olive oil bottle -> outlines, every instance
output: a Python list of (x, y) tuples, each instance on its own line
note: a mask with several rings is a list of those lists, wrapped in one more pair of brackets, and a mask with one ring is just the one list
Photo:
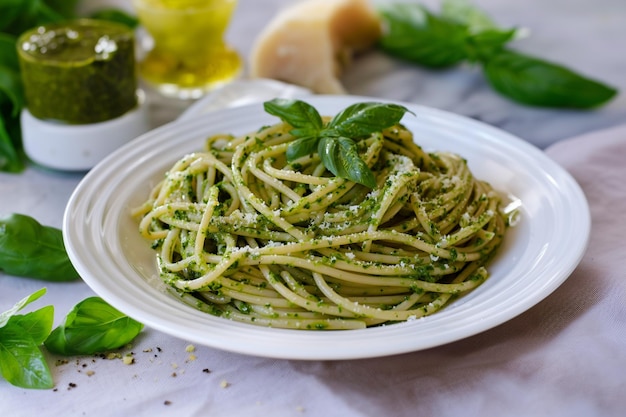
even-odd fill
[(242, 67), (242, 61), (238, 53), (227, 45), (223, 38), (237, 4), (237, 0), (132, 0), (142, 25), (151, 37), (152, 46), (139, 64), (139, 73), (143, 81), (166, 96), (195, 99), (214, 88), (230, 81), (239, 75)]

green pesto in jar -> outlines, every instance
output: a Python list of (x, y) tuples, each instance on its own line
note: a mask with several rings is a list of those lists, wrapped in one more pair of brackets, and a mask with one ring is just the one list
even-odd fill
[(134, 37), (131, 29), (121, 24), (87, 19), (81, 19), (58, 24), (41, 26), (30, 30), (21, 35), (17, 43), (27, 108), (33, 116), (43, 120), (50, 120), (73, 124), (85, 124), (101, 122), (121, 116), (137, 105), (137, 82), (135, 70)]

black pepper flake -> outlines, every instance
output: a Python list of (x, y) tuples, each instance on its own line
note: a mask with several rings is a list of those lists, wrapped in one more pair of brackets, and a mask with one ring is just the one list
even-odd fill
[(72, 382), (71, 381), (68, 385), (68, 390), (72, 389), (73, 388), (77, 387), (77, 384), (76, 384)]
[(169, 406), (167, 405), (171, 405), (171, 401), (167, 400), (165, 400), (164, 403), (164, 405)]
[(210, 373), (211, 371), (207, 368), (205, 368), (201, 371), (205, 373)]
[(161, 348), (157, 346), (156, 348), (158, 352), (161, 352), (163, 350)]

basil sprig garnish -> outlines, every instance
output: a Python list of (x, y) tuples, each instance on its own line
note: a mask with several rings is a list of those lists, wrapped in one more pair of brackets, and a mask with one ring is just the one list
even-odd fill
[(54, 387), (54, 381), (42, 349), (44, 344), (48, 351), (64, 355), (83, 355), (114, 350), (124, 346), (134, 339), (143, 328), (142, 324), (124, 315), (98, 297), (90, 297), (76, 305), (66, 318), (64, 323), (51, 332), (54, 319), (54, 307), (49, 305), (23, 315), (17, 313), (46, 293), (46, 289), (42, 288), (19, 301), (10, 309), (0, 314), (0, 373), (7, 382), (19, 387), (33, 389), (46, 389)]
[(336, 115), (326, 125), (316, 109), (308, 103), (299, 100), (287, 99), (275, 99), (264, 103), (264, 108), (266, 112), (279, 118), (294, 128), (289, 132), (297, 138), (287, 147), (287, 162), (292, 162), (301, 157), (317, 152), (324, 166), (336, 176), (356, 182), (371, 188), (376, 187), (376, 180), (371, 169), (359, 154), (358, 140), (397, 124), (409, 110), (403, 106), (395, 104), (371, 102), (357, 103), (348, 107)]
[(475, 63), (481, 66), (488, 81), (497, 92), (519, 103), (535, 106), (584, 109), (600, 106), (616, 96), (617, 90), (600, 82), (583, 76), (558, 64), (518, 53), (505, 47), (517, 36), (518, 30), (500, 28), (484, 13), (463, 0), (444, 0), (440, 15), (436, 15), (421, 5), (413, 3), (394, 3), (383, 5), (379, 11), (385, 30), (380, 40), (380, 47), (390, 55), (430, 68), (446, 68), (465, 62)]

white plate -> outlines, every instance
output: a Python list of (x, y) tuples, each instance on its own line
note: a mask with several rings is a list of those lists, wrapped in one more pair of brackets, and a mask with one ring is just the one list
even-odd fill
[(271, 79), (258, 79), (243, 79), (235, 80), (220, 87), (212, 91), (192, 104), (178, 117), (178, 121), (188, 120), (202, 114), (221, 109), (241, 106), (275, 98), (285, 98), (304, 97), (313, 93), (305, 88)]
[[(498, 189), (518, 197), (522, 202), (520, 223), (508, 233), (501, 253), (490, 267), (491, 277), (477, 289), (431, 316), (409, 322), (368, 329), (343, 331), (311, 331), (264, 328), (212, 316), (190, 307), (165, 290), (156, 270), (155, 255), (149, 244), (139, 236), (137, 226), (128, 211), (144, 200), (150, 189), (182, 155), (202, 148), (205, 137), (220, 132), (244, 134), (279, 120), (263, 111), (259, 103), (214, 112), (170, 124), (145, 134), (116, 151), (90, 171), (74, 192), (67, 206), (63, 226), (64, 239), (71, 260), (87, 284), (99, 295), (118, 309), (150, 327), (195, 343), (241, 353), (276, 358), (312, 360), (365, 358), (397, 354), (429, 348), (468, 337), (496, 326), (522, 313), (552, 293), (571, 273), (581, 259), (586, 247), (590, 230), (590, 214), (584, 194), (570, 175), (535, 147), (505, 132), (476, 121), (442, 111), (405, 103), (417, 116), (406, 115), (402, 122), (414, 132), (415, 140), (427, 150), (452, 151), (464, 156), (477, 177), (489, 181)], [(332, 115), (354, 102), (387, 100), (349, 96), (312, 96), (305, 99), (323, 114)]]

